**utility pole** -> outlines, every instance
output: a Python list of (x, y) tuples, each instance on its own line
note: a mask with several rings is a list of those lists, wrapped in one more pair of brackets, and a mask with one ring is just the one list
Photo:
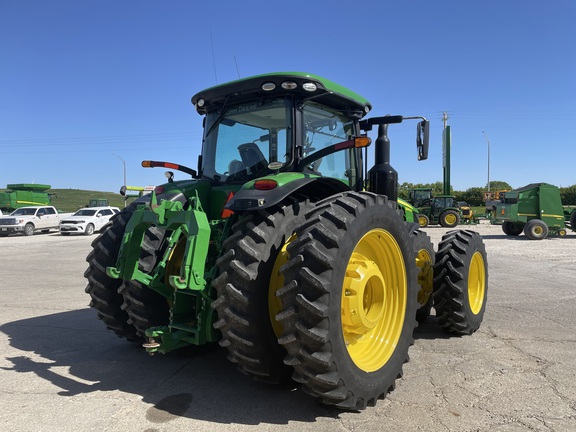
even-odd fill
[(443, 121), (444, 125), (443, 136), (443, 195), (450, 195), (450, 188), (451, 184), (450, 173), (450, 167), (451, 139), (451, 135), (450, 126), (447, 125), (448, 117), (447, 112), (443, 112)]
[[(123, 172), (124, 188), (126, 188), (126, 164), (125, 160), (116, 154), (112, 154), (117, 157), (122, 161), (123, 165)], [(124, 207), (126, 207), (126, 200), (124, 200)]]
[(488, 188), (487, 190), (489, 194), (490, 192), (490, 142), (485, 132), (483, 130), (483, 133), (485, 137), (487, 143), (488, 151), (487, 168), (487, 172)]

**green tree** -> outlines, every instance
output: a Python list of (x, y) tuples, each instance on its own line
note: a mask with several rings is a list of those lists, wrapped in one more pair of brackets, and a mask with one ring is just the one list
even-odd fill
[(576, 185), (571, 185), (573, 186), (565, 187), (561, 187), (560, 190), (561, 199), (563, 204), (566, 205), (576, 205)]
[[(490, 189), (491, 191), (502, 190), (513, 190), (512, 186), (506, 182), (502, 181), (490, 181)], [(487, 190), (487, 189), (488, 188), (484, 189)]]
[(463, 201), (467, 202), (471, 206), (480, 206), (484, 205), (484, 196), (483, 192), (484, 192), (483, 188), (478, 187), (470, 188), (463, 192), (454, 192), (457, 201)]

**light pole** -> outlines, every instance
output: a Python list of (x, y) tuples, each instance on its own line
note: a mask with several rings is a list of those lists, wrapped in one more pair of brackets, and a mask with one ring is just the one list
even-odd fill
[[(124, 159), (116, 154), (112, 154), (117, 157), (122, 161), (123, 165), (123, 171), (124, 187), (126, 187), (126, 163)], [(126, 200), (124, 200), (124, 207), (126, 207)]]
[(485, 132), (483, 130), (483, 133), (487, 142), (488, 150), (487, 172), (488, 180), (488, 192), (490, 192), (490, 142)]

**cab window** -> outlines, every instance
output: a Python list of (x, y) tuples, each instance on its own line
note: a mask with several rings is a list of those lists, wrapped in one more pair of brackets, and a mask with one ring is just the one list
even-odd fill
[[(306, 157), (329, 146), (355, 138), (354, 122), (341, 113), (330, 110), (326, 107), (309, 102), (304, 104), (302, 109), (303, 117), (303, 148), (302, 156)], [(311, 162), (306, 168), (316, 174), (337, 179), (353, 187), (356, 179), (356, 154), (354, 150), (342, 150)]]

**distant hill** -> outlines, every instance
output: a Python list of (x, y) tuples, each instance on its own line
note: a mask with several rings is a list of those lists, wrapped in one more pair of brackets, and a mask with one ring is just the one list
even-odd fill
[[(124, 197), (118, 193), (71, 189), (50, 189), (49, 192), (55, 194), (52, 199), (52, 204), (61, 211), (66, 212), (72, 212), (84, 207), (88, 204), (90, 199), (106, 199), (109, 201), (109, 205), (119, 207), (121, 210), (124, 206)], [(129, 199), (127, 203), (127, 204), (133, 200)]]

